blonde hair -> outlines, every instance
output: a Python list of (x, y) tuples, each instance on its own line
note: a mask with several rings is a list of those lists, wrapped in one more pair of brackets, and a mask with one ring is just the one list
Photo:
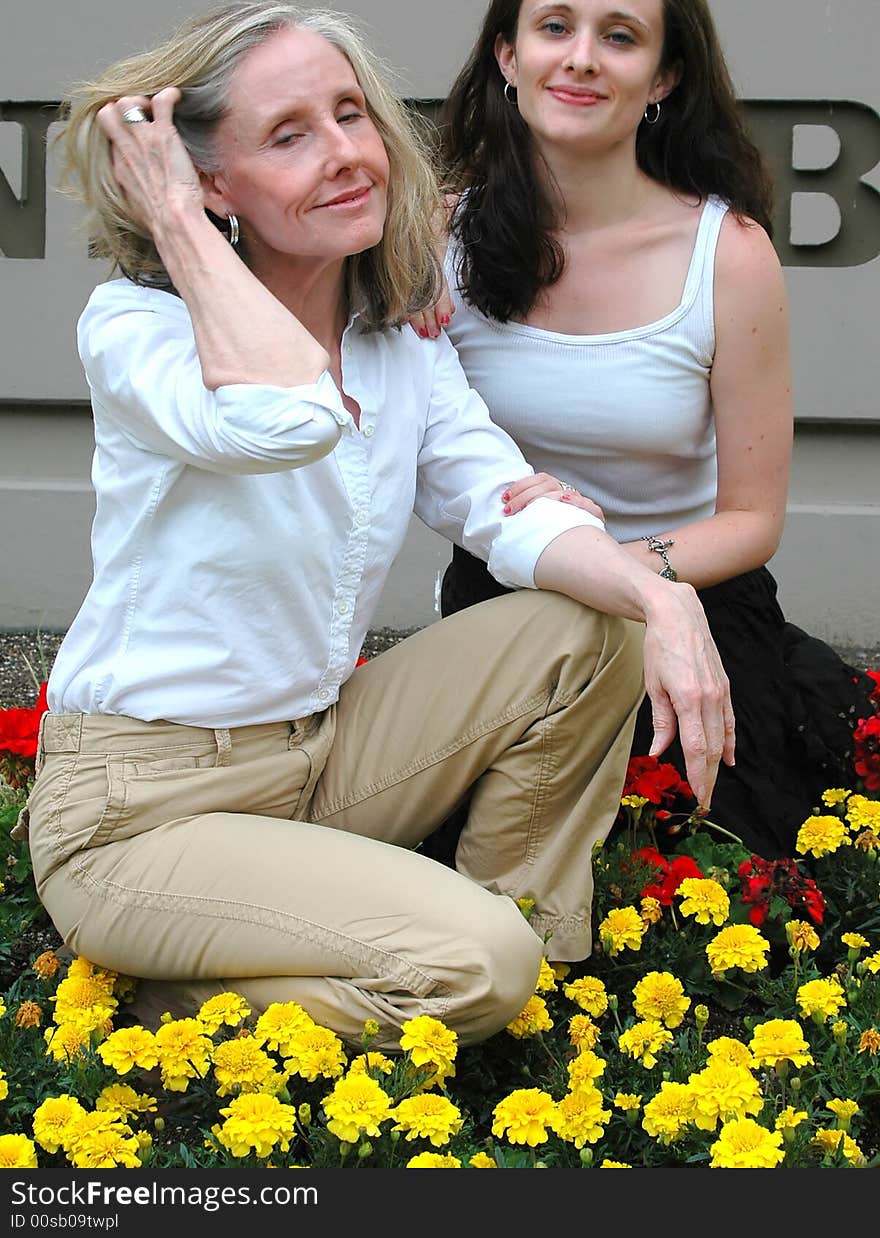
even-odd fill
[(85, 205), (90, 255), (110, 259), (112, 267), (136, 282), (174, 291), (153, 240), (133, 218), (113, 175), (109, 142), (96, 123), (97, 112), (107, 103), (125, 95), (151, 95), (171, 84), (180, 88), (183, 96), (175, 109), (175, 124), (196, 167), (208, 172), (218, 170), (214, 139), (217, 125), (226, 113), (229, 82), (240, 60), (272, 34), (288, 27), (306, 28), (322, 36), (348, 58), (366, 100), (367, 110), (385, 145), (390, 165), (387, 216), (382, 240), (375, 247), (346, 259), (346, 290), (351, 308), (358, 308), (370, 329), (383, 329), (430, 305), (437, 296), (439, 270), (431, 245), (432, 223), (441, 205), (429, 140), (392, 86), (390, 70), (368, 48), (350, 16), (319, 10), (301, 10), (291, 5), (259, 0), (226, 5), (185, 23), (160, 46), (117, 62), (94, 79), (74, 86), (64, 103), (64, 160), (61, 187)]

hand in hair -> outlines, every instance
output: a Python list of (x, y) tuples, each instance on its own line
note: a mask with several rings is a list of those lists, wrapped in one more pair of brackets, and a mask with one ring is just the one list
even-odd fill
[[(191, 208), (200, 215), (204, 213), (204, 200), (198, 174), (173, 122), (174, 105), (182, 98), (178, 87), (167, 87), (150, 98), (143, 96), (127, 96), (103, 106), (97, 113), (97, 123), (111, 144), (113, 173), (133, 216), (151, 235), (155, 235), (156, 227), (170, 211)], [(147, 123), (126, 123), (122, 113), (137, 105), (153, 118)]]

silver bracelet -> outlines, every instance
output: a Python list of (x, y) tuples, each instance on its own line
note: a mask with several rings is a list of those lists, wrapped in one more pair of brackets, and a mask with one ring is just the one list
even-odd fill
[(678, 576), (669, 559), (667, 549), (674, 545), (674, 539), (670, 538), (665, 540), (658, 538), (654, 535), (644, 535), (641, 539), (646, 541), (650, 550), (660, 555), (664, 562), (664, 568), (659, 572), (660, 576), (673, 582), (678, 581)]

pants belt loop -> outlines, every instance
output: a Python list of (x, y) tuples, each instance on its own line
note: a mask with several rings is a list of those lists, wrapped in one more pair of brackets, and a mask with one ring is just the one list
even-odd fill
[(231, 751), (232, 747), (230, 730), (227, 727), (222, 729), (215, 729), (214, 733), (218, 751), (218, 766), (228, 766), (231, 762)]

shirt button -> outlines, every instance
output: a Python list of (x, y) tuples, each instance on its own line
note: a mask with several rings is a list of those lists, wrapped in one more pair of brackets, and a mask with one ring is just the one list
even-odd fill
[(348, 613), (350, 607), (348, 601), (343, 600), (338, 603), (337, 609), (339, 613), (344, 614)]
[(369, 425), (364, 428), (364, 435), (367, 437), (372, 437), (375, 428), (371, 425)]
[(368, 513), (363, 510), (359, 510), (356, 514), (356, 523), (361, 526), (368, 524)]
[(325, 689), (321, 689), (318, 694), (320, 700), (327, 700), (329, 697), (329, 692)]

